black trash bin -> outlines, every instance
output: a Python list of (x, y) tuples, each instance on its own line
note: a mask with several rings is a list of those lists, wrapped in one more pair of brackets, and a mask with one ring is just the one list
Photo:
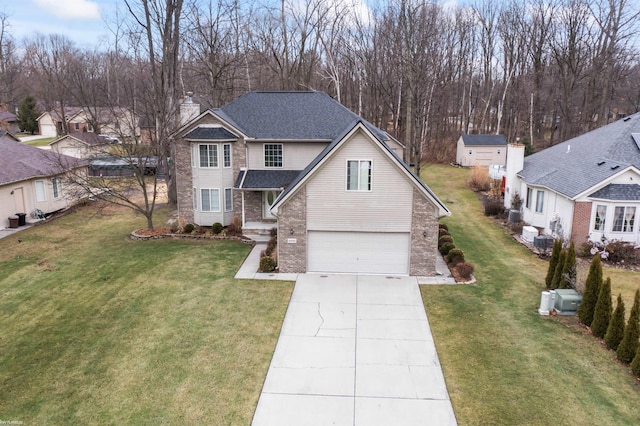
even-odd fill
[(25, 226), (26, 224), (26, 213), (16, 213), (15, 215), (17, 216), (19, 220), (18, 222), (18, 226)]

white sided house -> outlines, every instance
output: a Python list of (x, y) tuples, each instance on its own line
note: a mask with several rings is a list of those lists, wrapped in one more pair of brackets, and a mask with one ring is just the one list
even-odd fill
[(110, 142), (104, 138), (94, 133), (85, 132), (81, 133), (74, 133), (63, 136), (49, 143), (50, 148), (57, 153), (77, 158), (90, 158), (108, 155)]
[(470, 134), (463, 134), (457, 142), (456, 159), (456, 164), (464, 167), (481, 166), (504, 165), (506, 161), (507, 143), (506, 138), (502, 135)]
[(635, 114), (584, 134), (524, 158), (524, 145), (509, 145), (508, 152), (505, 197), (505, 207), (510, 208), (513, 195), (517, 191), (523, 200), (522, 217), (525, 222), (539, 229), (546, 234), (572, 240), (577, 244), (586, 242), (623, 241), (640, 244), (640, 227), (637, 219), (640, 212), (640, 114)]
[(305, 91), (301, 92), (249, 92), (221, 108), (206, 111), (187, 123), (177, 134), (176, 157), (179, 214), (184, 221), (210, 227), (215, 221), (227, 225), (239, 217), (246, 234), (253, 228), (275, 227), (278, 231), (278, 259), (280, 272), (347, 272), (434, 275), (438, 228), (438, 218), (449, 213), (445, 206), (408, 168), (396, 153), (404, 147), (389, 135), (366, 122), (324, 93)]

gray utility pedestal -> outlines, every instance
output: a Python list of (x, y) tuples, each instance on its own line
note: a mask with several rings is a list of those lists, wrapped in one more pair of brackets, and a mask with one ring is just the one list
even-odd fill
[(581, 303), (582, 297), (576, 290), (572, 289), (556, 289), (555, 310), (560, 315), (575, 315), (577, 310)]

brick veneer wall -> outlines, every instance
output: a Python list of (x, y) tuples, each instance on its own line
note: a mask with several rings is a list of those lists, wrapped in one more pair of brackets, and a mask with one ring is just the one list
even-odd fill
[[(244, 205), (245, 211), (245, 222), (251, 222), (262, 221), (263, 217), (263, 208), (262, 193), (255, 191), (245, 191), (245, 201)], [(242, 194), (238, 194), (239, 196)], [(240, 212), (241, 215), (241, 209)]]
[(592, 207), (592, 202), (576, 202), (574, 206), (574, 210), (572, 223), (571, 240), (577, 245), (588, 241), (589, 229)]
[(436, 272), (436, 264), (438, 229), (438, 210), (436, 206), (424, 197), (424, 195), (414, 188), (413, 191), (413, 200), (412, 223), (411, 236), (410, 275), (415, 276), (434, 276)]
[(176, 184), (178, 208), (179, 219), (185, 223), (191, 223), (194, 221), (193, 202), (193, 179), (191, 163), (191, 150), (190, 143), (181, 138), (176, 140), (174, 155), (174, 164), (176, 176)]
[[(302, 187), (295, 195), (279, 208), (278, 215), (278, 257), (279, 271), (285, 273), (304, 273), (307, 269), (306, 259), (307, 253), (306, 192), (306, 187)], [(297, 243), (287, 243), (288, 238), (295, 238)]]

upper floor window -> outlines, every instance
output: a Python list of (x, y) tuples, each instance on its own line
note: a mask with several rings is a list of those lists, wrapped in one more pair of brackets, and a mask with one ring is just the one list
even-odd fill
[(604, 231), (605, 229), (605, 225), (607, 209), (607, 206), (603, 205), (597, 205), (596, 210), (596, 212), (594, 224), (594, 230), (597, 231)]
[(347, 190), (352, 191), (371, 191), (372, 177), (372, 160), (347, 160)]
[(615, 209), (614, 214), (612, 231), (617, 232), (633, 232), (635, 217), (636, 207), (624, 206), (616, 206)]
[(214, 144), (200, 144), (199, 147), (200, 167), (205, 168), (218, 168), (218, 145)]
[(535, 212), (538, 213), (542, 213), (544, 209), (544, 191), (542, 191), (538, 190), (536, 196), (536, 203)]
[(223, 165), (226, 169), (227, 168), (231, 167), (231, 145), (229, 144), (224, 144), (223, 147)]
[(283, 167), (283, 144), (264, 144), (264, 163), (265, 167)]
[(52, 180), (53, 188), (53, 194), (54, 198), (60, 198), (62, 195), (62, 183), (61, 179), (57, 178), (53, 178)]

